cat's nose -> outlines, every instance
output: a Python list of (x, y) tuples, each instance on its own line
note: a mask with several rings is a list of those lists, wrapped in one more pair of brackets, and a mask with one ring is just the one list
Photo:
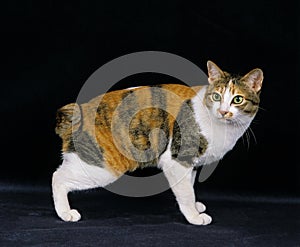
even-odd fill
[(230, 111), (222, 110), (218, 109), (220, 110), (218, 110), (223, 117)]

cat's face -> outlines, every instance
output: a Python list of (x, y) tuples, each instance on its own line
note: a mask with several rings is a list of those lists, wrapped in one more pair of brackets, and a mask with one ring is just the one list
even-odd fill
[(255, 69), (251, 71), (243, 77), (237, 76), (232, 76), (228, 73), (223, 71), (209, 60), (206, 66), (208, 66), (209, 84), (205, 99), (205, 103), (214, 118), (218, 121), (230, 124), (234, 123), (239, 124), (243, 124), (252, 120), (258, 109), (259, 101), (259, 96), (263, 79), (263, 72), (259, 69)]

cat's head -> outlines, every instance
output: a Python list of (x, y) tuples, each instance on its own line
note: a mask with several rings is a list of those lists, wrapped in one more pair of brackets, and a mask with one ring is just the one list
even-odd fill
[(259, 99), (263, 78), (263, 73), (261, 69), (254, 69), (245, 75), (243, 76), (234, 76), (220, 69), (217, 65), (208, 60), (207, 64), (209, 85), (205, 97), (205, 104), (211, 112), (214, 118), (218, 121), (226, 123), (233, 123), (242, 124), (252, 120), (258, 110), (259, 106), (260, 98)]

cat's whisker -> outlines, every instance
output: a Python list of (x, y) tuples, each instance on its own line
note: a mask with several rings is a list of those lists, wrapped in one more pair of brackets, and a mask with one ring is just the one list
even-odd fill
[(261, 110), (266, 111), (268, 110), (259, 106), (258, 109)]
[(249, 150), (250, 146), (250, 136), (248, 132), (248, 131), (244, 125), (242, 120), (240, 119), (236, 119), (236, 122), (238, 126), (242, 131), (243, 133), (244, 131), (244, 135), (242, 137), (245, 135), (247, 143), (247, 150)]
[(250, 147), (250, 139), (251, 141), (250, 135), (248, 130), (246, 130), (245, 133), (247, 137), (248, 142), (247, 151), (249, 151)]
[(251, 128), (250, 126), (249, 129), (249, 130), (253, 137), (255, 142), (255, 144), (257, 144), (257, 140), (255, 135), (252, 129)]
[(259, 120), (252, 120), (251, 124), (252, 123), (255, 124), (259, 124), (260, 123)]
[(249, 138), (247, 134), (247, 131), (244, 131), (244, 135), (242, 135), (242, 136), (244, 140), (244, 136), (246, 140), (246, 144), (243, 145), (246, 146), (247, 148), (247, 150), (249, 150), (250, 142)]
[[(243, 144), (245, 147), (245, 140), (244, 135), (241, 136)], [(236, 128), (239, 128), (239, 126), (237, 122), (235, 122), (234, 125)]]

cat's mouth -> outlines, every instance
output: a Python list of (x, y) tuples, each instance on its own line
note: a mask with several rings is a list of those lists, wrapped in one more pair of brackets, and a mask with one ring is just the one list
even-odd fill
[(222, 117), (218, 117), (218, 120), (223, 123), (230, 124), (234, 123), (234, 120), (231, 118)]

